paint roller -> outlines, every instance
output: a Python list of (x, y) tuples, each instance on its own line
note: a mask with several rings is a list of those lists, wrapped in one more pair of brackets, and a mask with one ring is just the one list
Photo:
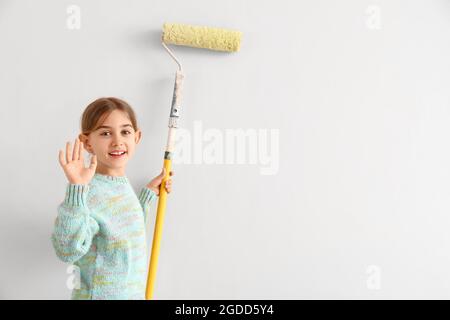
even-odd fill
[(166, 207), (167, 197), (167, 192), (165, 188), (165, 184), (169, 176), (171, 168), (171, 160), (173, 155), (176, 132), (180, 116), (182, 87), (184, 76), (181, 64), (166, 44), (171, 44), (219, 51), (232, 52), (239, 51), (242, 34), (242, 32), (228, 29), (182, 24), (165, 23), (163, 27), (162, 40), (162, 44), (169, 54), (178, 65), (178, 70), (176, 71), (174, 89), (168, 125), (169, 129), (166, 147), (164, 155), (164, 161), (165, 175), (160, 186), (155, 225), (151, 253), (148, 274), (146, 289), (146, 300), (151, 300), (153, 296), (155, 282), (162, 234), (162, 230)]

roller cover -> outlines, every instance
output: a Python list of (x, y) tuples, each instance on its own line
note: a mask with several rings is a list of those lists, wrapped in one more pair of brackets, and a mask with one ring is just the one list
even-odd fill
[(195, 26), (184, 24), (178, 24), (164, 23), (163, 28), (163, 39), (164, 43), (169, 44), (181, 45), (220, 51), (229, 51), (227, 52), (239, 51), (242, 32), (227, 29), (199, 26)]

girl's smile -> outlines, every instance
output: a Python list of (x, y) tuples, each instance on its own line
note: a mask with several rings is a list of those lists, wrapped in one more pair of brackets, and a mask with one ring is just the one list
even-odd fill
[(126, 151), (114, 151), (116, 152), (109, 153), (107, 154), (115, 160), (118, 159), (125, 157), (126, 153), (127, 155)]

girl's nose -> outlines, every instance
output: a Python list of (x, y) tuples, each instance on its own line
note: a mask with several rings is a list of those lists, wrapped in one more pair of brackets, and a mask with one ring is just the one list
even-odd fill
[(123, 138), (119, 135), (118, 137), (118, 135), (114, 135), (113, 140), (113, 142), (112, 140), (114, 146), (123, 146), (122, 139)]

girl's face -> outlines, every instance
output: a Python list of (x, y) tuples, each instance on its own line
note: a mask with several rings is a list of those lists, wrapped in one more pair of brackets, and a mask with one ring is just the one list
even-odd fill
[[(90, 153), (97, 155), (97, 165), (96, 172), (101, 174), (115, 176), (124, 176), (126, 164), (133, 155), (136, 147), (140, 140), (142, 135), (140, 130), (135, 131), (126, 113), (119, 110), (114, 110), (95, 131), (91, 132), (88, 136), (81, 134), (80, 139), (84, 144), (85, 149)], [(110, 153), (114, 151), (120, 151), (126, 153), (120, 156), (115, 156)]]

